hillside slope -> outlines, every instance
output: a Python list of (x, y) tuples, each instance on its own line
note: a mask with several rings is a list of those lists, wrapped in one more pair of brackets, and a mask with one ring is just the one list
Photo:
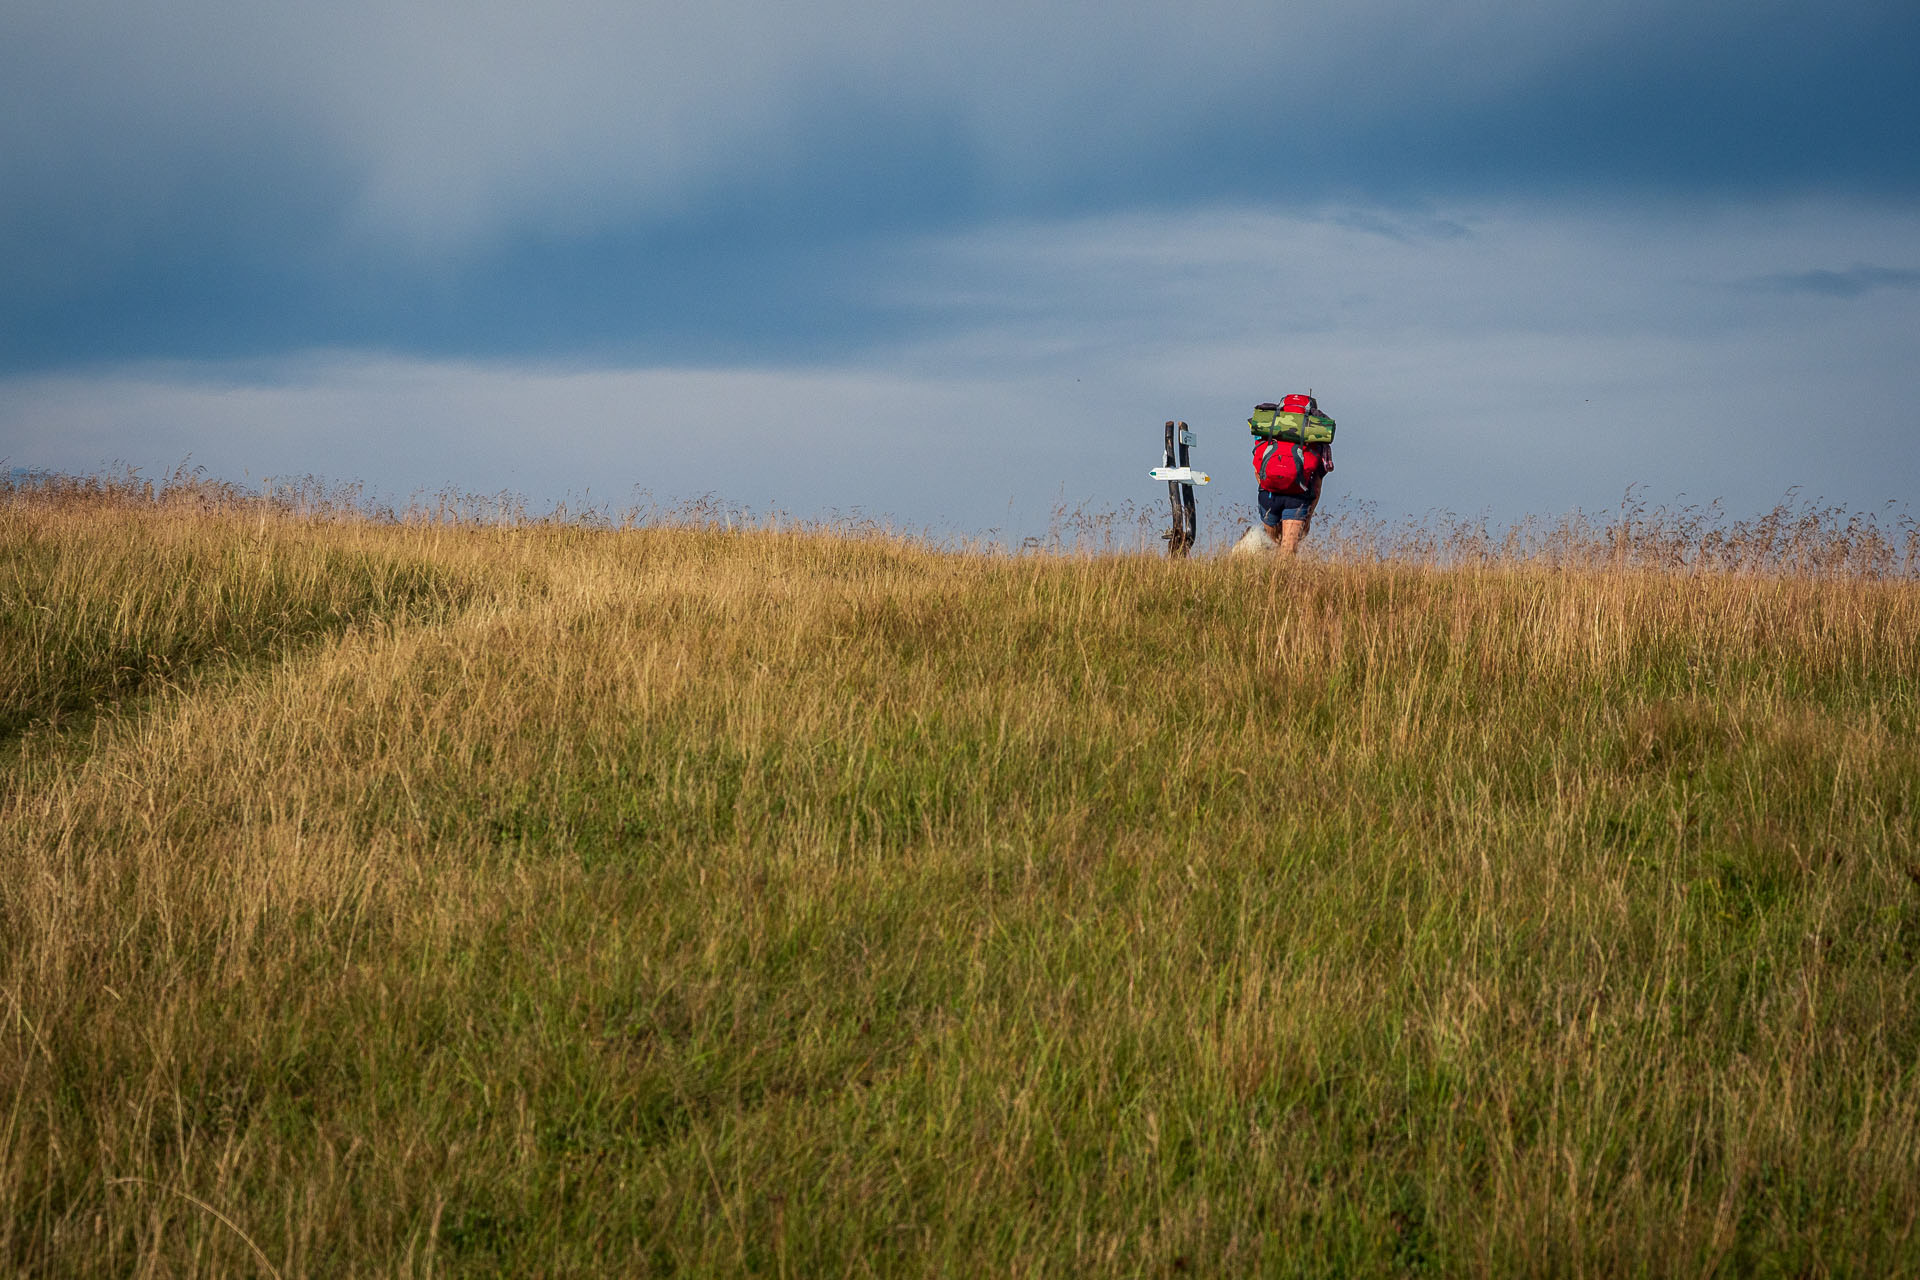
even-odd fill
[(17, 501), (0, 515), (0, 996), (0, 1259), (39, 1274), (1140, 1273), (1914, 1271), (1920, 1264), (1920, 584), (1852, 579), (1484, 568), (973, 557), (825, 534), (292, 520), (259, 512)]

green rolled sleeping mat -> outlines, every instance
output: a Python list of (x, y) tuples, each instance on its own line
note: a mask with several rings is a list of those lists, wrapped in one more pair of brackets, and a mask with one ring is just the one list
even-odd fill
[(1332, 418), (1319, 412), (1309, 398), (1288, 396), (1288, 402), (1308, 398), (1308, 407), (1295, 409), (1292, 405), (1262, 404), (1256, 407), (1248, 422), (1252, 435), (1260, 439), (1273, 439), (1306, 444), (1328, 444), (1334, 440), (1336, 424)]

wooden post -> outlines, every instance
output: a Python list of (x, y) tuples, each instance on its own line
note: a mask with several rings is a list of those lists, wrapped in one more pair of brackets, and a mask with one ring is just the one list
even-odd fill
[[(1184, 509), (1184, 544), (1180, 553), (1183, 557), (1191, 549), (1197, 539), (1197, 518), (1193, 486), (1190, 482), (1180, 485), (1182, 505)], [(1191, 465), (1189, 448), (1192, 437), (1185, 421), (1177, 423), (1178, 455), (1178, 466), (1188, 469)]]
[[(1168, 480), (1172, 524), (1168, 532), (1163, 535), (1168, 544), (1168, 555), (1174, 558), (1184, 557), (1189, 544), (1185, 522), (1186, 507), (1183, 503), (1180, 482)], [(1168, 469), (1180, 464), (1176, 460), (1185, 447), (1176, 448), (1177, 426), (1176, 421), (1168, 420), (1165, 424), (1164, 464)]]

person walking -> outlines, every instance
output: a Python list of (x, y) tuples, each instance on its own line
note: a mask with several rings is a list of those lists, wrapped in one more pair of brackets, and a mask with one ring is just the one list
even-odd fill
[(1312, 395), (1290, 395), (1278, 404), (1259, 404), (1248, 424), (1257, 438), (1252, 457), (1259, 487), (1257, 501), (1262, 527), (1284, 555), (1294, 555), (1311, 528), (1325, 475), (1334, 468), (1330, 452), (1335, 422), (1321, 413)]

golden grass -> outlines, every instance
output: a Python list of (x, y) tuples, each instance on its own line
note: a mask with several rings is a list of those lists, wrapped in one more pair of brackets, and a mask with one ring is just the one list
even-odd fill
[(18, 494), (0, 513), (7, 746), (0, 825), (0, 1258), (45, 1274), (257, 1274), (256, 1246), (280, 1274), (570, 1273), (1895, 1272), (1920, 1268), (1920, 853), (1920, 584), (1901, 578), (1584, 568), (1519, 556), (1448, 569), (1360, 556), (1279, 566), (950, 554), (898, 539), (697, 528), (305, 518), (262, 504), (153, 502)]

